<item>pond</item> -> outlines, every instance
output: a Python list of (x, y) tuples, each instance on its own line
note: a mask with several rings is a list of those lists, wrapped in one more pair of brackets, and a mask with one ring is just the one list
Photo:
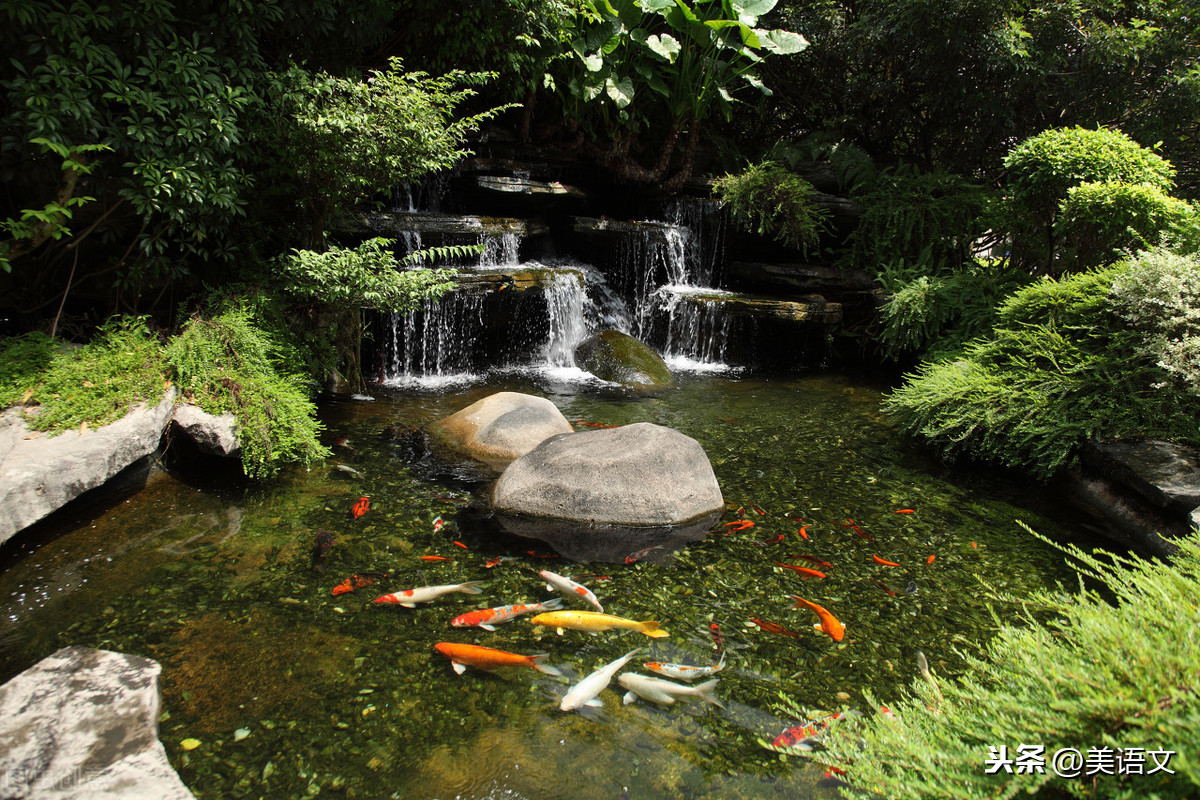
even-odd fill
[[(1046, 516), (1054, 510), (1038, 489), (990, 475), (946, 469), (900, 441), (880, 411), (880, 388), (845, 376), (748, 377), (685, 374), (676, 387), (658, 396), (621, 397), (531, 376), (509, 375), (443, 391), (379, 390), (373, 401), (330, 401), (322, 407), (327, 444), (345, 438), (327, 464), (249, 489), (159, 474), (118, 496), (63, 512), (5, 551), (0, 597), (6, 622), (0, 641), (0, 681), (65, 645), (78, 644), (145, 655), (161, 661), (164, 706), (159, 733), (184, 782), (201, 798), (340, 796), (358, 798), (835, 797), (836, 791), (816, 761), (778, 754), (759, 745), (795, 724), (780, 697), (813, 711), (868, 707), (865, 690), (882, 702), (901, 696), (915, 677), (918, 650), (940, 676), (953, 676), (994, 632), (994, 619), (1017, 619), (1017, 610), (993, 598), (996, 592), (1019, 596), (1070, 578), (1062, 554), (1019, 529), (1017, 518), (1055, 539), (1071, 535)], [(395, 428), (423, 425), (499, 389), (549, 396), (569, 420), (608, 425), (649, 421), (681, 430), (706, 448), (728, 506), (722, 523), (746, 519), (754, 526), (721, 526), (658, 563), (570, 563), (543, 544), (502, 534), (468, 505), (473, 484), (414, 463)], [(631, 669), (651, 660), (707, 665), (715, 662), (714, 624), (723, 638), (725, 662), (715, 693), (723, 707), (699, 701), (658, 707), (641, 700), (625, 705), (616, 682), (600, 695), (604, 707), (561, 713), (557, 704), (570, 683), (638, 647)], [(652, 639), (633, 632), (555, 634), (522, 618), (489, 631), (449, 627), (450, 618), (472, 609), (552, 598), (536, 572), (547, 568), (591, 587), (611, 614), (659, 621), (670, 637)], [(564, 679), (523, 668), (457, 673), (432, 647), (443, 640), (525, 653), (545, 652)], [(482, 595), (450, 594), (414, 610), (371, 603), (378, 595), (410, 587), (484, 580)], [(846, 625), (841, 643), (813, 628), (814, 613), (792, 609), (791, 595), (819, 602)], [(388, 573), (378, 584), (336, 597), (330, 591), (343, 579), (366, 570)], [(314, 544), (321, 529), (334, 536), (320, 572), (314, 565)], [(350, 512), (359, 497), (370, 497), (370, 509), (357, 519)], [(814, 567), (826, 577), (806, 577), (782, 564)]]

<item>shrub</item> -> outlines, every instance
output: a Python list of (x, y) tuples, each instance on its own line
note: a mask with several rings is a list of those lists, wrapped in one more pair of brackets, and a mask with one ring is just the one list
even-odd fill
[[(1193, 396), (1175, 387), (1168, 372), (1145, 353), (1147, 335), (1124, 321), (1114, 310), (1111, 288), (1128, 263), (1059, 280), (1045, 278), (1019, 290), (998, 308), (993, 333), (968, 345), (958, 359), (925, 364), (884, 401), (903, 431), (919, 437), (948, 458), (966, 456), (1017, 467), (1042, 480), (1071, 461), (1078, 444), (1097, 435), (1120, 437), (1142, 436), (1200, 441), (1200, 421)], [(1182, 307), (1197, 310), (1181, 298)]]
[[(912, 799), (1010, 798), (1015, 796), (1113, 798), (1193, 798), (1200, 794), (1200, 771), (1193, 756), (1200, 746), (1200, 714), (1195, 677), (1200, 667), (1200, 639), (1197, 635), (1196, 608), (1200, 601), (1200, 544), (1194, 535), (1179, 541), (1179, 551), (1170, 564), (1111, 555), (1101, 560), (1072, 546), (1060, 547), (1073, 558), (1081, 579), (1077, 593), (1043, 590), (1026, 599), (998, 596), (997, 601), (1024, 607), (1028, 626), (1005, 625), (980, 656), (967, 654), (968, 669), (959, 677), (942, 681), (933, 676), (914, 683), (912, 697), (886, 703), (894, 716), (878, 715), (832, 729), (820, 758), (848, 769), (847, 780), (879, 797)], [(1087, 755), (1093, 748), (1110, 748), (1110, 769), (1115, 772), (1119, 750), (1132, 767), (1137, 752), (1145, 756), (1144, 773), (1117, 777), (1099, 773), (1068, 779), (1057, 776), (1048, 761), (1060, 748), (1075, 748)], [(1006, 747), (1011, 758), (1020, 744), (1045, 747), (1045, 771), (984, 773), (992, 748)], [(1148, 751), (1174, 751), (1166, 770), (1154, 771), (1157, 761)]]
[(1058, 211), (1055, 234), (1063, 243), (1065, 249), (1064, 260), (1083, 268), (1111, 263), (1132, 252), (1155, 246), (1165, 234), (1181, 230), (1189, 224), (1194, 213), (1190, 203), (1170, 196), (1152, 185), (1108, 182), (1087, 182), (1070, 188)]
[(785, 245), (803, 250), (815, 244), (829, 213), (814, 202), (816, 191), (812, 185), (776, 162), (766, 161), (748, 167), (738, 175), (728, 174), (714, 182), (714, 190), (729, 207), (730, 217), (740, 228), (771, 236)]
[(274, 344), (254, 323), (245, 308), (231, 308), (210, 319), (193, 318), (166, 348), (166, 355), (181, 388), (189, 399), (204, 410), (215, 415), (231, 412), (236, 418), (244, 472), (251, 478), (258, 479), (273, 476), (284, 462), (298, 461), (308, 464), (328, 456), (329, 451), (318, 443), (318, 435), (322, 428), (316, 417), (316, 408), (305, 391), (303, 378), (291, 373), (279, 359)]

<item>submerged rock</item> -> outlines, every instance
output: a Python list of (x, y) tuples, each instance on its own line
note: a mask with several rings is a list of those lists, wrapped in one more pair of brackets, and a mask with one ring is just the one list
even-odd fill
[(68, 798), (185, 800), (193, 797), (170, 765), (157, 733), (159, 709), (158, 663), (142, 657), (75, 646), (61, 649), (0, 686), (0, 795), (7, 797)]
[(513, 392), (500, 392), (484, 398), (452, 415), (432, 423), (428, 429), (434, 441), (453, 451), (480, 461), (497, 470), (502, 470), (513, 461), (527, 453), (549, 437), (574, 431), (571, 425), (553, 403), (544, 398)]
[(615, 330), (604, 330), (592, 335), (578, 345), (574, 354), (575, 365), (591, 373), (600, 379), (638, 389), (655, 389), (664, 388), (672, 384), (672, 376), (669, 369), (661, 357), (649, 346), (630, 336)]
[(205, 454), (223, 457), (231, 457), (240, 456), (241, 447), (237, 432), (237, 424), (234, 415), (230, 413), (213, 415), (192, 404), (182, 404), (174, 410), (172, 421), (174, 430), (187, 437)]
[(551, 437), (509, 465), (492, 489), (491, 506), (499, 514), (558, 520), (577, 525), (656, 526), (682, 525), (724, 510), (723, 497), (707, 456), (699, 442), (673, 429), (649, 423), (636, 424)]

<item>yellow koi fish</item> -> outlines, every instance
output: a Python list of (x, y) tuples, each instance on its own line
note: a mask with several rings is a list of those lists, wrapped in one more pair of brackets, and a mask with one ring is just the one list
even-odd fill
[(531, 621), (533, 625), (556, 628), (558, 633), (562, 634), (564, 629), (580, 630), (594, 634), (600, 631), (616, 629), (633, 630), (655, 638), (668, 637), (668, 633), (660, 629), (658, 621), (649, 621), (639, 622), (603, 613), (586, 611), (552, 611), (534, 616)]

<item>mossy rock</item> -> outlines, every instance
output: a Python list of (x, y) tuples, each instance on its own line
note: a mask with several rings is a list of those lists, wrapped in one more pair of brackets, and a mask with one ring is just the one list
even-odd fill
[(603, 330), (589, 337), (578, 345), (574, 354), (575, 365), (603, 380), (642, 390), (664, 388), (671, 385), (672, 377), (669, 369), (661, 357), (650, 347), (637, 339), (615, 330)]

